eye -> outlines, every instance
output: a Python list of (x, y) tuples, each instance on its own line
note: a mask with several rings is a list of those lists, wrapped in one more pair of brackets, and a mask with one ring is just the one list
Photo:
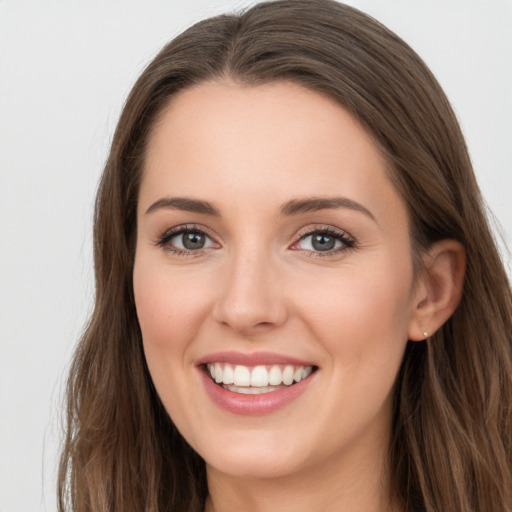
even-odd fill
[(174, 253), (180, 256), (201, 254), (206, 249), (219, 247), (217, 243), (201, 229), (195, 226), (181, 226), (167, 231), (157, 240), (156, 245), (162, 246), (166, 250)]
[(301, 235), (300, 240), (291, 247), (292, 249), (305, 251), (313, 255), (322, 257), (337, 254), (343, 251), (354, 247), (354, 240), (343, 231), (332, 228), (323, 228), (310, 231)]
[(170, 239), (170, 243), (176, 247), (181, 249), (192, 250), (196, 250), (201, 249), (205, 247), (207, 241), (207, 237), (204, 233), (196, 232), (186, 232), (175, 236)]

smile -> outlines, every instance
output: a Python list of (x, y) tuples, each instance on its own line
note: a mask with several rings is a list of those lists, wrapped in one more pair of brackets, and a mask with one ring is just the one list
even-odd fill
[(307, 378), (313, 371), (313, 366), (299, 365), (260, 365), (254, 366), (234, 365), (224, 362), (206, 363), (206, 369), (212, 380), (221, 387), (231, 392), (243, 394), (262, 394), (274, 392), (293, 385)]
[(312, 395), (306, 391), (315, 388), (315, 382), (319, 381), (320, 367), (307, 360), (299, 359), (288, 355), (269, 352), (243, 353), (235, 351), (223, 351), (207, 355), (196, 361), (196, 367), (206, 393), (216, 406), (232, 414), (247, 416), (259, 416), (273, 413), (289, 406), (305, 394)]

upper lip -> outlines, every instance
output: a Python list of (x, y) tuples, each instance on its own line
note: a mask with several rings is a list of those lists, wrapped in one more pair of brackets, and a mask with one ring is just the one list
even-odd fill
[(209, 363), (223, 362), (228, 364), (248, 366), (267, 365), (279, 365), (314, 366), (313, 363), (293, 357), (276, 353), (268, 352), (264, 352), (244, 353), (232, 351), (222, 351), (209, 354), (201, 358), (197, 362), (198, 365), (203, 365)]

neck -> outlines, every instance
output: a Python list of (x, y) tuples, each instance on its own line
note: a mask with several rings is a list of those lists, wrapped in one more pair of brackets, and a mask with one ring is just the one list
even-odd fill
[(309, 466), (299, 472), (280, 477), (260, 478), (226, 475), (207, 465), (209, 495), (204, 512), (231, 512), (235, 510), (243, 510), (249, 512), (309, 512), (320, 509), (324, 512), (337, 512), (341, 510), (349, 510), (353, 512), (399, 512), (390, 505), (389, 493), (390, 483), (386, 454), (377, 447), (367, 446), (365, 454), (358, 450), (351, 454), (335, 454), (327, 464), (323, 461), (321, 467)]

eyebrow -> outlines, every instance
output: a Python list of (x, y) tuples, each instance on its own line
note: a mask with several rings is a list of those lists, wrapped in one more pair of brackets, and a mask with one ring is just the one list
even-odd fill
[[(374, 215), (366, 208), (359, 203), (351, 199), (343, 197), (311, 197), (313, 198), (296, 199), (290, 200), (279, 207), (278, 212), (280, 216), (292, 216), (329, 209), (347, 208), (362, 213), (371, 219), (376, 222)], [(171, 198), (165, 197), (156, 201), (147, 209), (146, 214), (162, 209), (172, 209), (220, 217), (221, 215), (219, 210), (209, 202), (200, 200), (182, 197), (175, 197)]]
[(195, 199), (178, 197), (170, 198), (165, 197), (158, 200), (147, 209), (146, 214), (148, 214), (160, 209), (173, 209), (208, 215), (216, 216), (220, 216), (220, 212), (210, 202)]
[(279, 208), (280, 215), (289, 216), (329, 209), (347, 208), (364, 214), (371, 219), (376, 222), (374, 215), (365, 207), (361, 204), (351, 199), (343, 197), (329, 197), (325, 198), (321, 197), (312, 197), (314, 198), (296, 199), (292, 200), (286, 203)]

